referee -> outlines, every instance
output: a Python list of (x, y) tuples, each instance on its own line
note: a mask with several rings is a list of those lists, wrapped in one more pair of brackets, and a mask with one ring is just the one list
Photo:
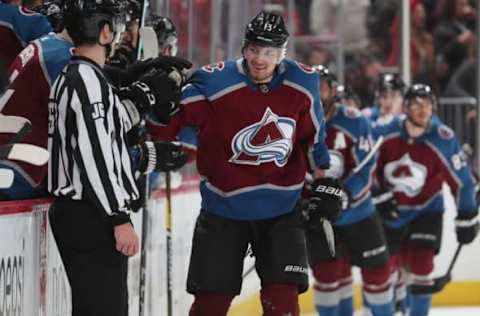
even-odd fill
[[(145, 76), (125, 91), (123, 100), (117, 95), (104, 76), (102, 68), (109, 53), (117, 32), (121, 31), (125, 11), (125, 0), (67, 0), (65, 12), (66, 27), (75, 45), (75, 55), (52, 86), (49, 107), (49, 137), (48, 146), (51, 157), (48, 168), (48, 189), (55, 197), (49, 212), (50, 224), (62, 258), (72, 290), (73, 316), (128, 316), (127, 269), (128, 257), (137, 254), (139, 246), (138, 237), (130, 221), (131, 203), (139, 197), (133, 173), (133, 167), (124, 135), (140, 120), (141, 116), (153, 107), (167, 116), (174, 110), (174, 93), (170, 92), (171, 80), (165, 75), (156, 74)], [(155, 163), (155, 157), (144, 158), (146, 165)], [(154, 152), (157, 148), (151, 144), (144, 152)], [(171, 94), (171, 102), (163, 102)], [(164, 108), (158, 105), (168, 103)], [(158, 157), (159, 151), (152, 156)]]

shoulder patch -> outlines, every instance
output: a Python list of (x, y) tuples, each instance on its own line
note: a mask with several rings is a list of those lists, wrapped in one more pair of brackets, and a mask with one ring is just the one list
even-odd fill
[(450, 139), (454, 137), (454, 133), (452, 129), (449, 127), (443, 124), (439, 126), (437, 130), (440, 137), (444, 139)]
[(308, 74), (312, 74), (316, 71), (311, 67), (297, 61), (295, 61), (295, 64), (304, 72)]
[(220, 61), (218, 62), (213, 64), (202, 66), (201, 69), (206, 72), (211, 73), (215, 72), (216, 70), (221, 71), (225, 68), (225, 63), (224, 61)]
[(346, 106), (344, 109), (344, 113), (346, 117), (353, 119), (357, 118), (361, 116), (361, 112), (357, 109), (352, 107)]

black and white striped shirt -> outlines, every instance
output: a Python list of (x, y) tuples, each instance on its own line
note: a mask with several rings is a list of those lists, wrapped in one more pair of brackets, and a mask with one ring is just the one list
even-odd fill
[(48, 146), (50, 157), (48, 168), (48, 191), (57, 196), (70, 198), (74, 200), (86, 200), (92, 202), (109, 215), (129, 214), (130, 208), (129, 203), (139, 197), (136, 185), (125, 137), (126, 132), (132, 128), (132, 120), (118, 97), (114, 92), (97, 64), (86, 58), (75, 56), (64, 69), (53, 85), (50, 93), (49, 112), (49, 133)]

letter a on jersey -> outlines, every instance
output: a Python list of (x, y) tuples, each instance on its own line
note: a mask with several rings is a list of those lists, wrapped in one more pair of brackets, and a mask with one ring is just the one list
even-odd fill
[(230, 159), (230, 162), (238, 164), (258, 165), (269, 162), (274, 162), (277, 166), (281, 167), (285, 165), (292, 150), (292, 139), (296, 124), (293, 119), (286, 117), (281, 117), (275, 114), (268, 106), (261, 120), (240, 130), (233, 138), (231, 144), (233, 155)]

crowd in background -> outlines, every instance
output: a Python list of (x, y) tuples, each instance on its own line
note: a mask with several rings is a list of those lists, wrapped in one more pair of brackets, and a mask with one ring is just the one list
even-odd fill
[[(286, 18), (295, 17), (294, 25), (288, 20), (289, 27), (296, 34), (295, 47), (295, 59), (310, 65), (324, 64), (335, 70), (336, 64), (338, 39), (343, 38), (345, 57), (345, 81), (359, 97), (363, 107), (370, 106), (374, 101), (374, 89), (379, 73), (386, 69), (398, 71), (400, 60), (400, 0), (342, 0), (343, 12), (340, 37), (337, 22), (339, 0), (295, 0), (295, 12), (288, 12), (288, 0), (271, 0), (269, 1), (248, 1), (253, 10), (257, 9), (254, 4), (267, 6), (282, 13)], [(439, 96), (475, 96), (475, 54), (476, 39), (475, 32), (476, 24), (475, 0), (406, 0), (410, 2), (411, 26), (411, 77), (413, 83), (426, 83), (433, 87)], [(213, 0), (194, 0), (194, 54), (197, 64), (209, 63), (212, 18), (211, 7)], [(179, 38), (180, 53), (185, 55), (188, 43), (188, 9), (189, 1), (183, 0), (168, 1), (171, 17), (181, 30)], [(215, 49), (215, 59), (221, 60), (226, 58), (227, 26), (229, 19), (223, 17), (219, 33), (220, 40)], [(227, 1), (215, 1), (220, 7), (221, 16), (228, 16), (228, 6), (233, 5)]]
[[(476, 17), (474, 0), (410, 0), (411, 28), (411, 75), (413, 83), (426, 83), (433, 87), (440, 96), (475, 96), (475, 47), (476, 43), (475, 28)], [(343, 0), (344, 17), (342, 25), (345, 44), (346, 64), (345, 70), (346, 82), (360, 97), (364, 106), (369, 106), (373, 101), (373, 84), (383, 67), (398, 67), (400, 60), (400, 1), (392, 0)], [(336, 34), (336, 13), (338, 0), (297, 0), (298, 13), (299, 31), (304, 34)], [(334, 52), (321, 45), (305, 49), (305, 54), (297, 56), (307, 63), (317, 63), (319, 54), (323, 56), (323, 64), (335, 62)]]

